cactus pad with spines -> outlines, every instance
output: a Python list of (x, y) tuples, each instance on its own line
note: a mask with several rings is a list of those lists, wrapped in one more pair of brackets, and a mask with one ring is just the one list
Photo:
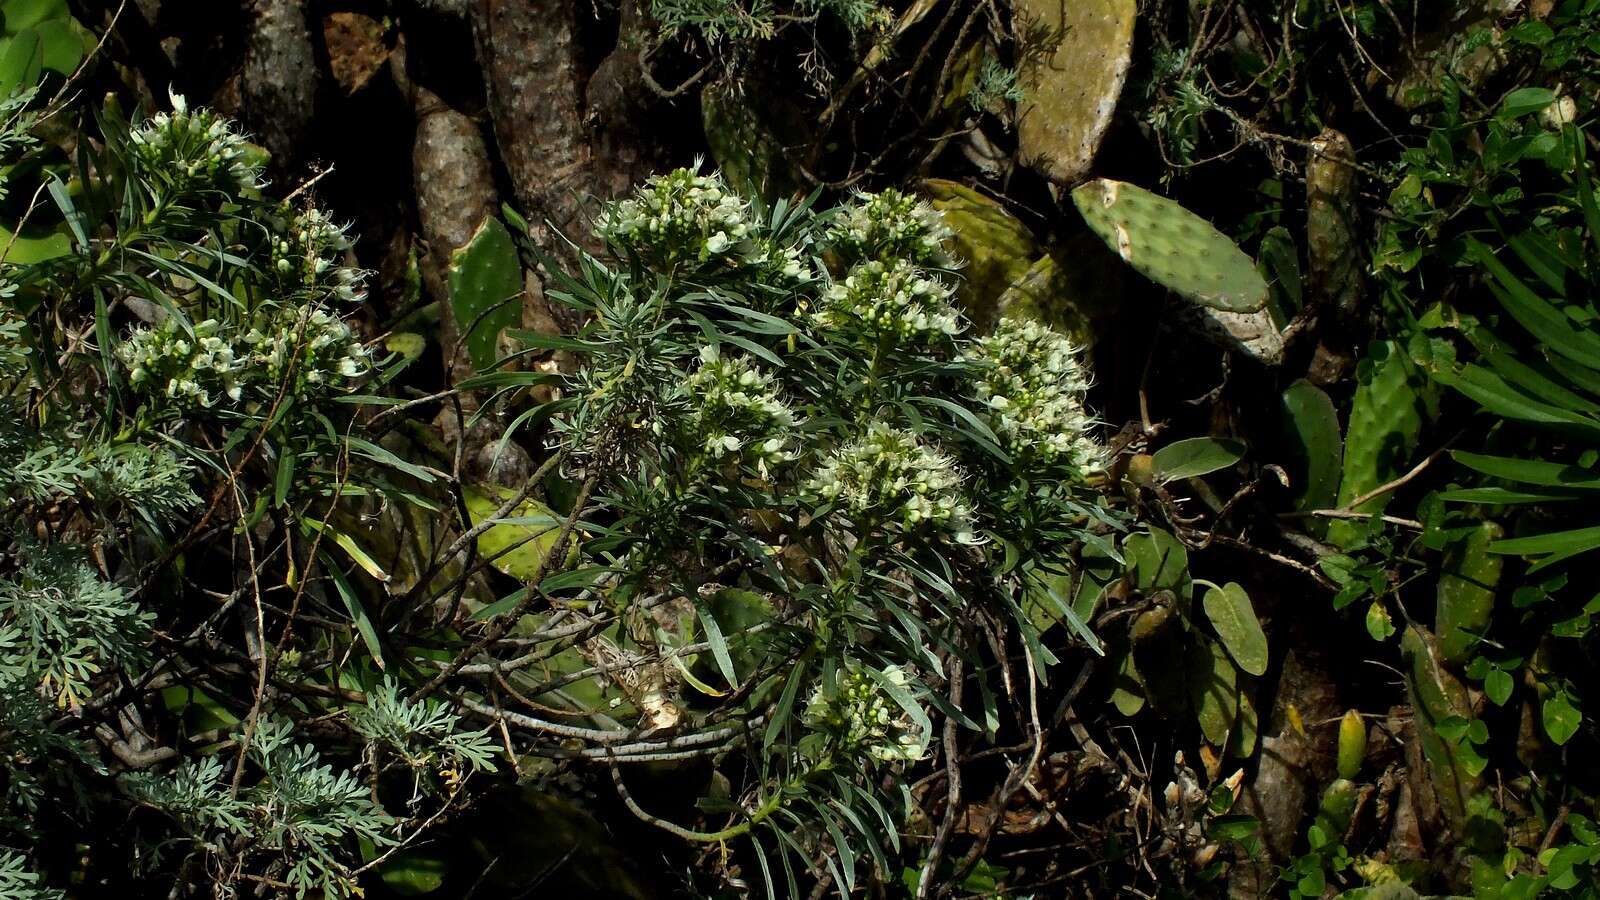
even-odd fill
[(1073, 190), (1073, 200), (1090, 228), (1127, 263), (1147, 277), (1202, 306), (1223, 312), (1250, 313), (1264, 309), (1270, 291), (1251, 258), (1208, 222), (1173, 201), (1133, 185), (1099, 178)]
[[(1395, 341), (1375, 345), (1369, 359), (1361, 363), (1346, 436), (1342, 479), (1338, 496), (1339, 506), (1346, 506), (1403, 473), (1416, 449), (1427, 409), (1422, 392), (1427, 386), (1423, 375)], [(1337, 546), (1350, 547), (1364, 534), (1364, 522), (1337, 520), (1329, 524), (1328, 539)], [(1368, 514), (1381, 513), (1391, 496), (1387, 494), (1364, 501), (1352, 511)]]
[(1019, 106), (1018, 139), (1021, 158), (1058, 183), (1071, 185), (1087, 174), (1103, 136), (1112, 118), (1130, 66), (1137, 13), (1136, 0), (1022, 0), (1014, 9), (1013, 26), (1023, 61), (1019, 68), (1019, 80), (1025, 99)]
[(965, 261), (957, 297), (960, 304), (981, 330), (988, 330), (998, 318), (995, 312), (999, 298), (1011, 285), (1026, 275), (1039, 253), (1037, 242), (1028, 227), (996, 201), (961, 184), (941, 179), (929, 179), (921, 185), (932, 206), (940, 212), (953, 233), (948, 245), (954, 255)]
[(1306, 237), (1311, 293), (1317, 301), (1351, 316), (1358, 312), (1362, 298), (1360, 236), (1357, 231), (1358, 202), (1354, 147), (1346, 136), (1334, 129), (1325, 129), (1311, 144), (1306, 171), (1307, 212)]

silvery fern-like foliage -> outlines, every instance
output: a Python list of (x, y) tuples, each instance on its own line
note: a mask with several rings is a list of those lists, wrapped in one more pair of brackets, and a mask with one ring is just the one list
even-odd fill
[(188, 762), (169, 775), (137, 774), (124, 779), (125, 787), (136, 800), (171, 817), (191, 841), (201, 846), (244, 845), (250, 854), (271, 858), (296, 898), (316, 892), (335, 898), (351, 896), (356, 886), (349, 878), (348, 841), (358, 838), (382, 847), (392, 842), (386, 831), (392, 821), (370, 797), (369, 789), (352, 772), (338, 770), (324, 762), (313, 746), (292, 742), (293, 725), (283, 720), (263, 722), (252, 740), (249, 755), (261, 771), (260, 778), (240, 792), (231, 788), (228, 768), (217, 756)]
[(0, 896), (9, 900), (56, 900), (65, 896), (64, 892), (42, 887), (38, 874), (30, 870), (24, 857), (20, 854), (8, 849), (0, 849)]
[(153, 617), (128, 598), (122, 589), (105, 581), (88, 565), (79, 549), (60, 543), (40, 545), (24, 539), (15, 548), (16, 569), (0, 579), (0, 627), (19, 636), (6, 660), (7, 667), (20, 670), (21, 676), (63, 707), (81, 703), (90, 691), (92, 678), (108, 667), (127, 664), (137, 658)]
[[(412, 814), (459, 792), (467, 774), (492, 769), (483, 730), (464, 727), (438, 700), (410, 705), (391, 687), (368, 704), (346, 699), (316, 714), (341, 725), (308, 730), (302, 696), (258, 693), (244, 682), (196, 684), (192, 662), (218, 652), (230, 660), (272, 658), (279, 676), (305, 654), (326, 671), (329, 653), (361, 641), (351, 580), (360, 545), (320, 517), (341, 513), (340, 496), (386, 496), (399, 466), (411, 480), (432, 476), (356, 435), (354, 393), (381, 365), (345, 315), (364, 296), (366, 272), (348, 264), (352, 238), (314, 203), (291, 206), (265, 199), (259, 152), (226, 119), (173, 98), (173, 110), (126, 122), (112, 104), (79, 125), (83, 170), (44, 159), (50, 177), (82, 179), (55, 201), (75, 234), (66, 253), (29, 266), (0, 261), (0, 699), (0, 842), (22, 851), (3, 858), (0, 886), (24, 885), (37, 847), (73, 835), (130, 831), (131, 840), (102, 840), (93, 864), (153, 881), (185, 881), (202, 871), (224, 896), (246, 880), (299, 896), (347, 896), (364, 847), (389, 847), (408, 824), (390, 817), (364, 773), (368, 735), (349, 726), (343, 708), (388, 710), (386, 741), (420, 761), (432, 754), (447, 778), (410, 781)], [(5, 101), (0, 154), (38, 146), (25, 131), (38, 101), (27, 93)], [(194, 741), (182, 712), (203, 701), (216, 731), (209, 744)], [(264, 616), (242, 641), (233, 614), (246, 604)], [(111, 845), (132, 853), (118, 862)]]
[(437, 700), (412, 701), (404, 696), (397, 681), (387, 677), (382, 684), (368, 693), (364, 704), (352, 708), (349, 713), (351, 727), (380, 752), (390, 754), (410, 768), (453, 771), (464, 766), (476, 771), (496, 771), (492, 759), (498, 749), (487, 728), (468, 730), (463, 726), (461, 717)]

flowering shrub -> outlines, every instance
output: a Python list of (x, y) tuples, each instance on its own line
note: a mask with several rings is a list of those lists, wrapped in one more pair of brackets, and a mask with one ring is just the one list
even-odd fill
[(832, 733), (841, 751), (848, 754), (861, 753), (881, 762), (916, 761), (926, 753), (929, 736), (891, 698), (877, 679), (904, 688), (910, 681), (902, 667), (891, 666), (880, 673), (869, 674), (859, 668), (842, 673), (831, 689), (826, 684), (818, 683), (809, 700), (804, 715), (807, 726)]
[(716, 262), (737, 265), (742, 246), (752, 229), (747, 201), (731, 192), (717, 177), (695, 175), (685, 169), (662, 176), (653, 176), (634, 197), (612, 204), (596, 221), (595, 232), (621, 254), (635, 256), (643, 263), (665, 270)]
[[(989, 690), (982, 709), (963, 709), (960, 672), (1050, 660), (1029, 598), (1061, 569), (1065, 549), (1119, 527), (1086, 480), (1099, 455), (1082, 399), (1088, 379), (1071, 344), (1041, 326), (1006, 322), (994, 336), (973, 335), (956, 306), (940, 217), (904, 193), (860, 194), (835, 211), (782, 201), (767, 208), (731, 192), (718, 176), (673, 171), (605, 209), (595, 228), (613, 253), (552, 275), (546, 294), (586, 314), (578, 334), (524, 339), (575, 353), (582, 364), (570, 374), (498, 365), (444, 395), (407, 400), (384, 395), (401, 362), (374, 354), (352, 314), (366, 287), (347, 232), (313, 204), (292, 207), (266, 199), (251, 146), (225, 120), (174, 101), (175, 111), (130, 124), (103, 115), (81, 196), (91, 242), (45, 263), (0, 272), (0, 768), (0, 887), (45, 897), (58, 879), (99, 889), (129, 874), (164, 886), (208, 878), (219, 890), (337, 898), (355, 895), (498, 772), (524, 774), (528, 755), (604, 764), (629, 810), (683, 838), (721, 843), (750, 838), (706, 863), (731, 884), (751, 861), (770, 873), (822, 858), (849, 883), (867, 868), (881, 880), (894, 870), (879, 835), (912, 819), (907, 793), (888, 790), (948, 729), (1009, 714)], [(511, 489), (467, 483), (462, 465), (386, 429), (385, 410), (478, 392), (484, 418), (500, 413), (548, 456)], [(727, 791), (673, 817), (700, 815), (703, 831), (645, 813), (626, 787), (637, 764), (704, 758)], [(84, 874), (47, 868), (64, 834), (98, 848)], [(419, 520), (444, 527), (432, 544), (407, 531)]]
[(796, 455), (789, 448), (796, 416), (778, 397), (772, 376), (764, 373), (744, 357), (725, 358), (716, 346), (707, 346), (699, 351), (700, 366), (685, 382), (685, 389), (694, 410), (690, 417), (690, 428), (704, 439), (704, 451), (716, 460), (732, 455), (753, 464), (765, 475), (772, 467), (793, 459)]
[(218, 193), (230, 196), (260, 190), (261, 152), (253, 149), (225, 118), (205, 109), (191, 111), (183, 97), (175, 93), (171, 95), (172, 111), (157, 113), (128, 133), (127, 150), (137, 163), (142, 185), (152, 192), (158, 204), (178, 202), (194, 194)]
[[(1087, 483), (1101, 456), (1083, 400), (1089, 382), (1076, 348), (1043, 325), (1006, 321), (993, 336), (973, 335), (952, 301), (948, 230), (930, 207), (898, 191), (858, 195), (834, 211), (781, 202), (767, 209), (732, 195), (717, 176), (680, 171), (655, 178), (602, 213), (597, 228), (616, 255), (609, 261), (586, 258), (553, 295), (588, 315), (588, 324), (563, 346), (584, 360), (548, 407), (551, 469), (579, 487), (555, 545), (532, 575), (574, 610), (627, 639), (591, 639), (583, 652), (601, 685), (632, 705), (637, 729), (676, 728), (672, 737), (634, 736), (591, 752), (617, 769), (616, 786), (631, 803), (621, 770), (631, 763), (706, 755), (734, 790), (700, 833), (646, 816), (678, 836), (718, 841), (749, 833), (754, 853), (782, 855), (784, 868), (825, 855), (848, 882), (862, 859), (840, 841), (872, 847), (878, 874), (890, 871), (876, 832), (908, 813), (905, 796), (883, 790), (901, 769), (920, 759), (960, 697), (960, 666), (1010, 665), (990, 655), (1006, 642), (1047, 663), (1030, 597), (1061, 571), (1063, 548), (1120, 526)], [(528, 752), (554, 752), (563, 734), (533, 704), (498, 716)], [(492, 373), (480, 379), (514, 401), (514, 385), (544, 385), (543, 374)], [(531, 654), (509, 644), (492, 656), (516, 671)], [(528, 605), (500, 606), (502, 635)], [(1003, 712), (988, 694), (982, 717), (998, 722)], [(482, 691), (478, 677), (463, 675), (457, 685)], [(800, 277), (773, 278), (773, 260)]]
[(1104, 449), (1089, 437), (1092, 422), (1083, 405), (1090, 379), (1081, 362), (1081, 351), (1065, 336), (1033, 321), (1002, 318), (991, 335), (980, 338), (964, 358), (982, 367), (975, 385), (975, 397), (986, 409), (987, 420), (1008, 453), (1031, 464), (1082, 473), (1094, 470), (1103, 462)]
[(919, 349), (936, 349), (962, 330), (959, 314), (950, 303), (951, 289), (903, 259), (886, 263), (870, 259), (851, 268), (845, 277), (831, 286), (823, 296), (821, 307), (813, 317), (817, 326), (849, 338), (858, 338), (873, 347), (892, 342), (896, 345), (908, 344)]
[(855, 528), (870, 529), (885, 527), (911, 532), (924, 525), (946, 532), (959, 541), (972, 542), (970, 511), (961, 495), (962, 481), (954, 463), (946, 456), (922, 444), (913, 434), (875, 421), (859, 439), (835, 451), (824, 460), (808, 487), (817, 497), (838, 503)]

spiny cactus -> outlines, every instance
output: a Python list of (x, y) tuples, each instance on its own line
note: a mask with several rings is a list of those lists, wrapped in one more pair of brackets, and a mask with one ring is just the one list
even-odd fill
[(1439, 637), (1440, 659), (1450, 663), (1466, 662), (1472, 648), (1489, 625), (1504, 556), (1488, 552), (1490, 545), (1503, 536), (1504, 530), (1495, 522), (1483, 522), (1448, 550), (1439, 580), (1435, 616), (1435, 629)]
[[(499, 340), (502, 330), (517, 325), (521, 315), (521, 306), (517, 299), (523, 289), (521, 267), (513, 240), (509, 231), (499, 220), (491, 216), (485, 220), (469, 242), (452, 254), (448, 273), (452, 311), (458, 327), (469, 329), (459, 350), (467, 353), (475, 369), (481, 371), (489, 367), (499, 357)], [(457, 352), (457, 348), (446, 348), (447, 355)]]
[(1354, 147), (1346, 136), (1334, 129), (1326, 129), (1311, 143), (1306, 172), (1307, 208), (1306, 235), (1310, 287), (1315, 300), (1348, 314), (1357, 313), (1361, 302), (1360, 240), (1356, 233), (1357, 191)]
[(996, 201), (958, 183), (941, 179), (929, 179), (921, 185), (933, 208), (939, 211), (952, 232), (949, 244), (955, 255), (966, 262), (956, 298), (981, 330), (986, 330), (999, 318), (995, 310), (999, 297), (1010, 286), (1025, 276), (1041, 251), (1028, 227)]
[[(1375, 345), (1374, 355), (1361, 364), (1347, 432), (1342, 477), (1337, 501), (1342, 507), (1401, 474), (1417, 444), (1423, 421), (1424, 403), (1421, 391), (1423, 375), (1394, 341)], [(1357, 540), (1364, 527), (1361, 522), (1335, 521), (1329, 525), (1328, 539), (1337, 546), (1349, 546)], [(1365, 513), (1380, 513), (1390, 498), (1388, 494), (1362, 503), (1355, 511)]]
[(1442, 733), (1442, 726), (1451, 721), (1469, 719), (1473, 714), (1467, 689), (1439, 663), (1437, 643), (1433, 635), (1420, 627), (1414, 625), (1406, 629), (1401, 642), (1407, 686), (1412, 706), (1416, 713), (1415, 726), (1442, 810), (1451, 824), (1458, 827), (1466, 820), (1468, 799), (1482, 786), (1482, 768), (1473, 764), (1469, 747), (1464, 747), (1465, 736)]
[[(1041, 52), (1024, 52), (1018, 80), (1025, 100), (1019, 105), (1018, 137), (1022, 159), (1059, 183), (1072, 184), (1086, 174), (1114, 112), (1128, 72), (1137, 13), (1136, 0), (1075, 0), (1069, 4), (1053, 0), (1023, 0), (1014, 11), (1014, 28), (1019, 46)], [(1033, 48), (1042, 33), (1049, 46)]]
[[(1053, 247), (1036, 261), (997, 298), (993, 316), (1035, 319), (1065, 333), (1081, 346), (1092, 346), (1108, 321), (1116, 313), (1116, 300), (1127, 268), (1092, 234), (1078, 234)], [(985, 323), (978, 315), (972, 314), (981, 329)]]
[(1336, 756), (1338, 776), (1342, 779), (1353, 780), (1358, 776), (1365, 759), (1367, 748), (1367, 727), (1359, 712), (1351, 708), (1342, 718), (1339, 725)]
[(1129, 264), (1152, 280), (1205, 307), (1225, 312), (1248, 313), (1264, 309), (1270, 290), (1249, 256), (1203, 219), (1170, 200), (1133, 185), (1099, 178), (1073, 190), (1073, 201), (1091, 229)]

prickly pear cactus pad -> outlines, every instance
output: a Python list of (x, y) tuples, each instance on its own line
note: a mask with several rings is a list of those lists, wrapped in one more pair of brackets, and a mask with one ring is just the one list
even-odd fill
[(1249, 256), (1204, 220), (1176, 203), (1130, 184), (1099, 178), (1072, 191), (1073, 200), (1089, 227), (1130, 265), (1146, 277), (1203, 306), (1227, 312), (1246, 313), (1264, 309), (1270, 290)]
[(953, 232), (950, 242), (956, 255), (965, 260), (958, 300), (980, 329), (987, 330), (997, 318), (996, 306), (1001, 295), (1014, 283), (1024, 277), (1039, 254), (1037, 243), (1028, 228), (999, 203), (964, 185), (943, 179), (929, 179), (923, 183), (923, 192)]
[(1307, 210), (1306, 235), (1311, 290), (1317, 300), (1352, 315), (1357, 311), (1361, 301), (1360, 238), (1355, 227), (1358, 203), (1354, 147), (1346, 136), (1334, 129), (1325, 129), (1311, 144), (1306, 171)]
[(1086, 174), (1114, 112), (1129, 68), (1137, 10), (1136, 0), (1021, 0), (1015, 7), (1013, 28), (1019, 45), (1036, 52), (1024, 52), (1018, 80), (1025, 99), (1019, 108), (1018, 135), (1021, 158), (1057, 182), (1071, 185)]

